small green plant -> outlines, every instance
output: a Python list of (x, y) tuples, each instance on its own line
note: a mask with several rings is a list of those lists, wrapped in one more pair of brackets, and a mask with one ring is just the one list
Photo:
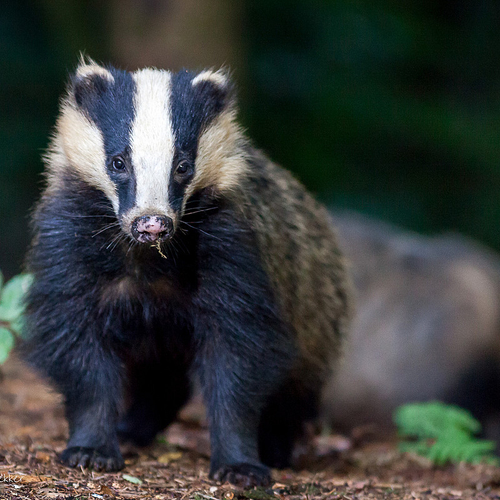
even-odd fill
[(400, 442), (399, 449), (403, 452), (412, 452), (426, 457), (437, 465), (462, 462), (473, 463), (486, 463), (498, 465), (499, 460), (491, 454), (497, 445), (494, 441), (480, 440), (473, 436), (482, 430), (480, 423), (467, 411), (458, 407), (437, 402), (429, 402), (425, 403), (414, 403), (403, 405), (396, 410), (393, 418), (398, 428), (399, 435), (403, 438), (412, 439)]
[(0, 272), (0, 364), (4, 363), (14, 345), (15, 337), (21, 335), (23, 328), (23, 318), (24, 306), (23, 299), (32, 281), (32, 276), (28, 274), (21, 274), (14, 277), (3, 286), (3, 276)]

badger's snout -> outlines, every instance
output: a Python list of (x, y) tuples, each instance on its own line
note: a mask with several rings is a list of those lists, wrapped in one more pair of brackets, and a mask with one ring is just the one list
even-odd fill
[(133, 237), (139, 242), (144, 243), (157, 243), (157, 241), (164, 241), (172, 236), (174, 227), (173, 220), (169, 217), (158, 215), (147, 215), (136, 218), (132, 223), (131, 232)]

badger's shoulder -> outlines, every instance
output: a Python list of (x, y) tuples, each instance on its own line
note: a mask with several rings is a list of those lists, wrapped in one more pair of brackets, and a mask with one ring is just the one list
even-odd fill
[(289, 171), (273, 162), (261, 151), (251, 148), (247, 150), (247, 167), (240, 181), (239, 192), (240, 201), (250, 222), (257, 233), (262, 236), (266, 235), (268, 244), (275, 240), (280, 241), (292, 246), (288, 252), (275, 252), (293, 261), (300, 259), (318, 259), (317, 251), (331, 250), (331, 258), (337, 260), (339, 256), (336, 234), (326, 210)]
[(254, 232), (263, 264), (266, 268), (285, 316), (296, 333), (306, 360), (315, 366), (327, 366), (330, 353), (339, 347), (342, 335), (346, 332), (351, 314), (351, 286), (345, 271), (344, 259), (339, 249), (335, 229), (332, 225), (325, 207), (315, 199), (291, 173), (271, 161), (260, 151), (250, 148), (247, 152), (248, 167), (239, 185), (239, 198), (249, 224)]

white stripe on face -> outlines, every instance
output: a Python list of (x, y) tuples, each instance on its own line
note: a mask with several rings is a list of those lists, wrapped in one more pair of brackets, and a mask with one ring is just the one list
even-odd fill
[[(72, 167), (90, 184), (103, 191), (112, 203), (117, 213), (119, 203), (115, 185), (108, 176), (106, 170), (106, 157), (103, 138), (100, 129), (79, 110), (74, 107), (70, 102), (64, 102), (62, 112), (57, 123), (57, 140), (52, 143), (52, 152), (55, 153), (57, 149), (62, 151)], [(56, 162), (52, 167), (52, 171), (59, 164), (65, 169), (66, 163)]]
[(171, 169), (174, 153), (174, 137), (172, 129), (170, 112), (171, 76), (169, 72), (161, 70), (145, 69), (132, 74), (136, 84), (136, 91), (134, 103), (135, 115), (130, 136), (131, 156), (136, 182), (136, 198), (134, 207), (126, 217), (130, 219), (142, 215), (160, 214), (174, 217), (169, 205), (168, 195)]

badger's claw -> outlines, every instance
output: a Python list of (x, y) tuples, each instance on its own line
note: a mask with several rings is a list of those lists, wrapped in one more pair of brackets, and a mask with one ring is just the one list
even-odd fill
[(241, 463), (242, 464), (224, 465), (210, 475), (214, 479), (223, 482), (229, 482), (241, 488), (249, 488), (257, 486), (268, 486), (271, 482), (270, 470), (266, 466)]
[(60, 457), (61, 462), (66, 465), (73, 468), (82, 467), (92, 469), (96, 471), (111, 472), (121, 470), (124, 466), (124, 461), (120, 454), (112, 453), (105, 453), (97, 449), (88, 447), (70, 447), (64, 450)]

